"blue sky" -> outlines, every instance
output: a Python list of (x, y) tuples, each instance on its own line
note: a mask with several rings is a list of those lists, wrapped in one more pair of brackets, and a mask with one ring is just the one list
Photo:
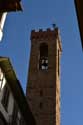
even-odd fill
[(54, 23), (59, 27), (61, 35), (63, 52), (62, 51), (61, 64), (61, 125), (82, 125), (83, 123), (83, 117), (82, 119), (83, 113), (83, 53), (82, 51), (80, 38), (78, 26), (77, 19), (75, 11), (74, 2), (73, 0), (26, 0), (22, 0), (23, 10), (23, 12), (15, 13), (9, 13), (7, 17), (4, 29), (4, 36), (2, 41), (0, 44), (0, 55), (10, 57), (13, 67), (17, 75), (17, 76), (21, 83), (24, 90), (25, 90), (27, 81), (28, 71), (29, 58), (30, 50), (30, 31), (33, 29), (37, 30), (40, 28), (44, 29), (48, 28), (52, 28), (52, 24)]

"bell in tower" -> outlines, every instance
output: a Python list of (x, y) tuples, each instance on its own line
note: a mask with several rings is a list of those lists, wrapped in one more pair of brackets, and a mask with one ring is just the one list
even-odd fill
[(41, 43), (40, 48), (40, 54), (39, 65), (39, 69), (44, 70), (48, 69), (48, 45), (44, 43)]

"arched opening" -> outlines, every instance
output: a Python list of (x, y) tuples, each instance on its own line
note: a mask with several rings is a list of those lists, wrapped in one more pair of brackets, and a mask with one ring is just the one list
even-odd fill
[(48, 68), (48, 45), (45, 43), (41, 43), (40, 46), (40, 54), (39, 65), (39, 69), (43, 70), (47, 70)]

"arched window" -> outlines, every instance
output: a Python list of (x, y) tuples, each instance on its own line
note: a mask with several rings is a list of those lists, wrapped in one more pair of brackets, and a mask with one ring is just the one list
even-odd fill
[(42, 43), (40, 46), (40, 54), (39, 65), (39, 69), (43, 70), (47, 70), (48, 68), (48, 45), (46, 43)]

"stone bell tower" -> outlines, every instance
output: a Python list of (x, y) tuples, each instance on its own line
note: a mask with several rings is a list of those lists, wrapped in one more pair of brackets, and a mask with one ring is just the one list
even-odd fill
[(39, 31), (32, 30), (31, 35), (31, 52), (30, 57), (29, 74), (28, 78), (26, 94), (28, 102), (31, 108), (31, 110), (36, 120), (36, 124), (39, 125), (60, 125), (60, 58), (62, 50), (60, 37), (59, 30), (58, 28), (54, 28), (52, 31), (52, 29), (48, 29), (45, 31), (44, 32), (41, 28)]

